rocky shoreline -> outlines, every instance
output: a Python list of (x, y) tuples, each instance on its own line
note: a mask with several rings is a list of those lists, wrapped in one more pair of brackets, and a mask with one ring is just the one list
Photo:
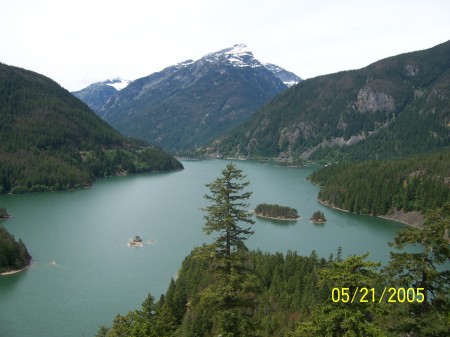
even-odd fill
[[(400, 210), (396, 210), (392, 214), (380, 215), (375, 216), (377, 217), (389, 220), (398, 222), (414, 227), (418, 228), (422, 228), (424, 223), (424, 218), (422, 214), (418, 211), (414, 211), (406, 213)], [(345, 212), (350, 213), (349, 211), (332, 205), (331, 203), (317, 199), (318, 202), (323, 205), (337, 210)]]
[(21, 269), (15, 270), (13, 270), (5, 272), (0, 273), (0, 276), (6, 276), (16, 274), (26, 270), (27, 269), (31, 266), (31, 261), (30, 264), (29, 264), (25, 267)]
[(269, 219), (283, 221), (296, 221), (300, 219), (300, 217), (295, 218), (291, 218), (275, 217), (266, 216), (260, 213), (256, 213), (256, 211), (254, 214), (259, 217)]

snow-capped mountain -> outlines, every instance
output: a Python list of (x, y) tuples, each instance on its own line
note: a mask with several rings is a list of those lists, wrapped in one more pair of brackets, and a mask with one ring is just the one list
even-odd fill
[(303, 79), (292, 72), (288, 71), (285, 69), (281, 67), (274, 64), (268, 63), (264, 63), (264, 66), (278, 77), (286, 86), (290, 87), (302, 81), (303, 81)]
[(71, 93), (86, 103), (92, 110), (97, 111), (108, 101), (110, 97), (127, 87), (131, 81), (118, 78), (110, 79), (100, 82), (94, 83), (83, 89), (79, 91), (73, 92)]
[(115, 88), (118, 92), (119, 91), (123, 89), (131, 83), (131, 80), (126, 80), (119, 77), (120, 78), (110, 79), (107, 80), (103, 82), (98, 83), (101, 85), (108, 85)]
[(99, 115), (123, 134), (146, 140), (151, 143), (174, 150), (187, 150), (205, 143), (245, 121), (262, 105), (278, 93), (288, 88), (274, 72), (266, 68), (261, 62), (254, 58), (253, 54), (245, 44), (237, 44), (232, 47), (208, 54), (198, 60), (188, 60), (169, 67), (145, 77), (135, 80), (123, 89), (112, 94), (101, 107), (94, 109)]
[(245, 44), (235, 44), (233, 47), (227, 48), (207, 55), (202, 58), (204, 61), (214, 63), (222, 63), (227, 62), (232, 65), (238, 67), (249, 67), (254, 68), (263, 66), (264, 65), (254, 58), (253, 54)]

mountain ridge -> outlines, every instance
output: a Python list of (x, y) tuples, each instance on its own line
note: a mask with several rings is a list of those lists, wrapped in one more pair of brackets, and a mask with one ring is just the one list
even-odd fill
[(320, 76), (306, 80), (279, 94), (255, 113), (250, 120), (202, 149), (211, 155), (220, 156), (232, 156), (246, 158), (271, 157), (287, 161), (328, 158), (338, 160), (347, 159), (357, 160), (364, 159), (391, 158), (424, 152), (450, 146), (449, 128), (450, 124), (450, 40), (430, 49), (398, 55), (381, 60), (361, 69)]
[[(186, 150), (203, 144), (248, 119), (254, 111), (271, 98), (287, 88), (283, 81), (256, 59), (245, 44), (236, 45), (208, 54), (197, 60), (187, 60), (133, 81), (124, 89), (111, 95), (103, 105), (93, 110), (117, 130), (126, 134), (172, 150)], [(301, 79), (297, 77), (290, 80)]]
[(15, 193), (66, 189), (82, 187), (91, 185), (95, 179), (105, 176), (149, 171), (182, 169), (182, 164), (159, 149), (140, 146), (142, 143), (123, 136), (98, 117), (87, 105), (49, 78), (34, 72), (0, 63), (0, 193), (11, 192)]

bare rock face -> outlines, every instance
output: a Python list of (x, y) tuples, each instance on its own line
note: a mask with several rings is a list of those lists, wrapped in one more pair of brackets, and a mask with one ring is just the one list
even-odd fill
[(359, 90), (356, 103), (358, 111), (363, 112), (371, 112), (380, 111), (393, 112), (395, 109), (395, 102), (393, 97), (389, 94), (379, 91), (374, 90), (369, 85)]
[(405, 72), (407, 76), (415, 76), (419, 74), (419, 67), (416, 65), (411, 64), (407, 64), (406, 66), (405, 64)]

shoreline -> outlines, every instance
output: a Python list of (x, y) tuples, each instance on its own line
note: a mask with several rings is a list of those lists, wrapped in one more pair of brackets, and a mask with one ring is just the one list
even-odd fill
[(310, 219), (310, 222), (314, 224), (324, 224), (327, 222), (322, 220), (319, 221)]
[(254, 212), (254, 215), (258, 217), (269, 219), (283, 221), (297, 221), (301, 218), (300, 216), (296, 218), (285, 218), (273, 217), (267, 216)]
[(0, 273), (0, 276), (6, 276), (16, 274), (24, 271), (30, 267), (31, 265), (31, 263), (29, 264), (25, 267), (21, 269), (9, 271)]
[[(423, 228), (423, 216), (418, 211), (410, 212), (396, 211), (392, 214), (380, 215), (373, 216), (383, 219), (397, 222), (416, 228)], [(364, 214), (354, 213), (344, 209), (335, 206), (328, 202), (317, 199), (320, 204), (333, 209), (344, 212), (355, 214), (372, 216), (374, 215), (368, 214)], [(420, 220), (415, 221), (410, 218), (415, 216)]]

